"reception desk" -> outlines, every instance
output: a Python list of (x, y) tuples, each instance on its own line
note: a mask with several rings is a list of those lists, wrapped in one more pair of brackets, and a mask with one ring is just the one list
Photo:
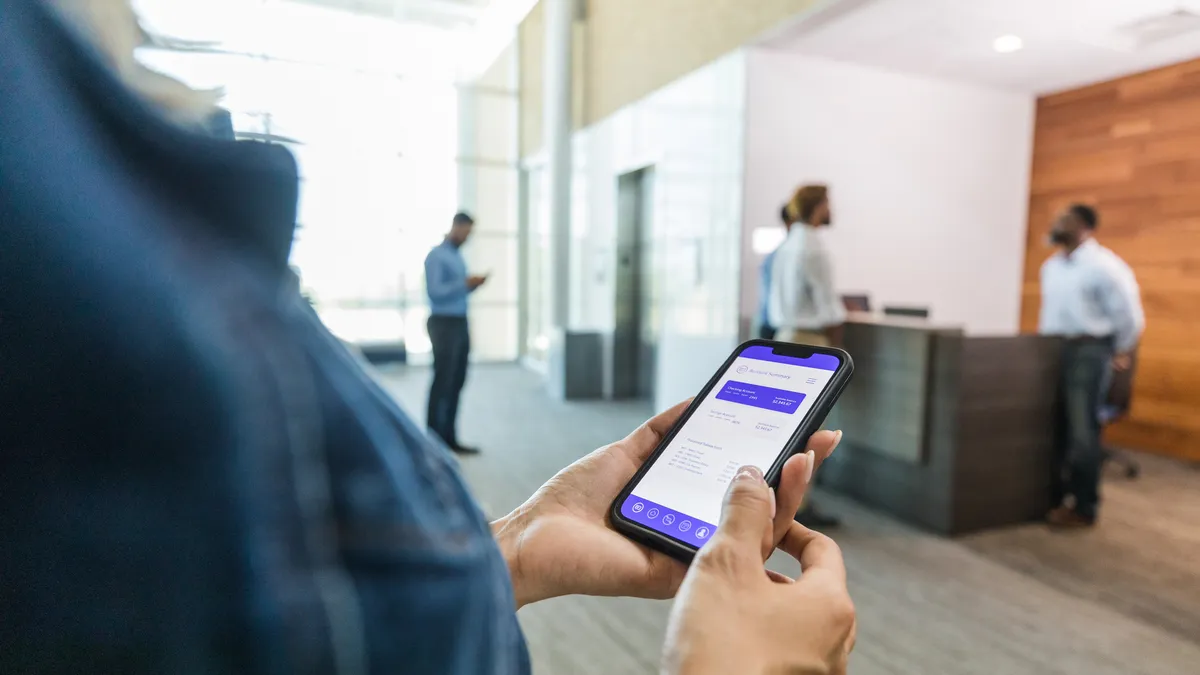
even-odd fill
[(821, 484), (925, 529), (953, 536), (1042, 518), (1048, 509), (1054, 436), (1054, 410), (1061, 348), (1058, 340), (1035, 336), (967, 337), (961, 329), (921, 320), (854, 314), (845, 327), (845, 346), (855, 360), (856, 374), (826, 424), (845, 431), (839, 451), (821, 468)]

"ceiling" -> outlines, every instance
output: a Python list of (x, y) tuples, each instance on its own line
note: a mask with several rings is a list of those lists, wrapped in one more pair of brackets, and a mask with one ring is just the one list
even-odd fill
[[(833, 0), (819, 10), (763, 39), (764, 47), (907, 72), (967, 81), (1041, 94), (1064, 90), (1185, 60), (1200, 57), (1200, 16), (1170, 24), (1182, 34), (1164, 37), (1133, 29), (1133, 23), (1183, 10), (1200, 15), (1200, 0)], [(993, 40), (1008, 33), (1022, 37), (1024, 49), (1003, 55), (992, 50)]]

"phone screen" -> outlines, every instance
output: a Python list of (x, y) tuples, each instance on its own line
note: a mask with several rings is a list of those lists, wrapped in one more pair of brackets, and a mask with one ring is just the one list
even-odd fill
[(838, 355), (817, 353), (806, 357), (779, 355), (768, 345), (750, 345), (741, 351), (619, 507), (624, 518), (698, 548), (711, 537), (719, 520), (723, 497), (738, 468), (752, 464), (766, 473), (787, 446), (789, 439), (800, 427), (842, 363)]

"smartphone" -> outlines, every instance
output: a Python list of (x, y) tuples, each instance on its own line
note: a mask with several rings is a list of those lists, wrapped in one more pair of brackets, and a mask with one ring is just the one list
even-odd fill
[(841, 349), (756, 340), (740, 345), (706, 385), (644, 465), (612, 503), (610, 519), (616, 529), (629, 537), (686, 562), (712, 537), (720, 517), (724, 494), (737, 469), (745, 465), (758, 466), (773, 489), (777, 485), (783, 464), (794, 454), (804, 451), (811, 435), (816, 432), (851, 378), (854, 366), (850, 355)]

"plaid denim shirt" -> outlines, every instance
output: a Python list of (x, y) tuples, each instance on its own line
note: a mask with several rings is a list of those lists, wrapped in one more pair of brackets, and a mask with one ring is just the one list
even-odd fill
[(0, 33), (0, 377), (0, 672), (193, 673), (527, 673), (530, 668), (505, 563), (453, 463), (384, 394), (299, 297), (287, 266), (296, 206), (295, 161), (280, 147), (217, 141), (167, 125), (131, 95), (38, 2), (5, 3)]

